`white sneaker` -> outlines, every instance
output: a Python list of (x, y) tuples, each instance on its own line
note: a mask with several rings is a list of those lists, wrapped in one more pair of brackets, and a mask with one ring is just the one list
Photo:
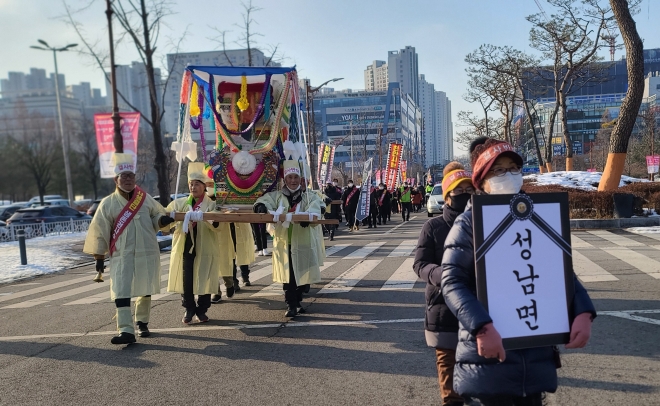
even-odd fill
[(264, 250), (262, 252), (264, 256), (268, 256), (272, 254), (266, 249), (262, 249)]
[(263, 250), (260, 251), (259, 250), (257, 255), (260, 256), (264, 256)]

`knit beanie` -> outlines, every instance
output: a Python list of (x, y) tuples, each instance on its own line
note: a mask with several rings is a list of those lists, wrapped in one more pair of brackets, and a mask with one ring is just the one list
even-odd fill
[(454, 190), (461, 182), (468, 180), (472, 184), (472, 180), (469, 172), (465, 171), (464, 166), (460, 163), (455, 161), (450, 163), (446, 165), (443, 171), (443, 178), (442, 185), (443, 197), (444, 201), (453, 189)]

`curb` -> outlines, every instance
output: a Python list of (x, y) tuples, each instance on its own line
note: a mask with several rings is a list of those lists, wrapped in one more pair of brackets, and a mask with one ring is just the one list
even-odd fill
[(625, 218), (611, 219), (570, 219), (570, 229), (609, 229), (618, 228), (643, 227), (660, 226), (660, 216), (655, 216), (653, 217)]

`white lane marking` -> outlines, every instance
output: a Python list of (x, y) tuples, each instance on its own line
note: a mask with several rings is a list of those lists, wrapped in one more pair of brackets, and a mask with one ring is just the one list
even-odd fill
[(585, 241), (573, 234), (571, 236), (571, 244), (573, 249), (578, 248), (593, 248), (593, 245)]
[(413, 288), (418, 279), (417, 275), (414, 273), (413, 268), (414, 258), (407, 258), (392, 275), (381, 288), (380, 291), (403, 290), (408, 290)]
[(73, 305), (90, 304), (99, 302), (103, 300), (107, 300), (110, 301), (110, 295), (109, 291), (104, 291), (104, 292), (87, 297), (63, 304), (64, 306)]
[(7, 296), (12, 294), (14, 292), (8, 292), (4, 293), (0, 293), (0, 296)]
[(608, 231), (604, 230), (590, 230), (586, 232), (596, 236), (597, 236), (613, 243), (619, 246), (625, 247), (646, 246), (645, 244), (638, 242), (624, 236), (612, 233)]
[[(395, 230), (409, 222), (402, 222), (402, 223), (394, 227), (386, 232), (385, 233), (385, 234), (389, 234), (395, 231)], [(411, 216), (411, 220), (413, 220), (417, 218), (417, 216), (413, 216), (412, 218)]]
[(573, 267), (575, 273), (582, 282), (615, 281), (619, 279), (589, 259), (578, 251), (573, 250)]
[[(276, 282), (250, 296), (253, 297), (257, 297), (278, 296), (283, 295), (282, 285), (283, 284)], [(321, 272), (322, 272), (337, 262), (327, 262), (319, 268)]]
[(417, 240), (405, 240), (387, 256), (389, 257), (406, 257), (410, 255), (417, 245)]
[(625, 262), (643, 272), (656, 279), (660, 279), (660, 262), (657, 261), (642, 254), (623, 247), (611, 247), (607, 248), (606, 252)]
[(651, 318), (638, 316), (633, 313), (646, 314), (660, 313), (660, 309), (654, 309), (652, 310), (643, 310), (621, 311), (599, 311), (597, 315), (605, 315), (622, 318), (626, 319), (660, 326), (660, 320)]
[(340, 275), (318, 292), (318, 294), (330, 294), (350, 292), (357, 284), (379, 264), (383, 261), (381, 260), (364, 260), (359, 262)]
[(24, 291), (18, 292), (12, 295), (4, 297), (0, 297), (0, 302), (7, 301), (22, 297), (29, 296), (36, 294), (41, 293), (48, 291), (84, 282), (91, 282), (92, 280), (89, 275), (77, 278), (61, 282), (50, 284), (36, 288), (30, 289)]
[[(155, 329), (150, 329), (151, 332), (156, 333), (184, 332), (222, 330), (240, 330), (255, 329), (278, 328), (319, 327), (366, 326), (384, 324), (415, 323), (420, 323), (424, 321), (422, 317), (412, 319), (369, 320), (363, 321), (331, 321), (309, 322), (289, 322), (249, 325), (239, 324), (241, 325), (220, 326), (205, 324), (201, 326), (191, 326), (175, 328)], [(24, 341), (38, 339), (99, 336), (108, 336), (118, 334), (115, 329), (110, 331), (104, 331), (81, 333), (48, 334), (24, 336), (10, 336), (0, 337), (0, 342), (5, 341)]]
[(326, 257), (332, 256), (333, 255), (347, 247), (348, 247), (353, 244), (336, 244), (326, 249)]
[(87, 277), (86, 280), (91, 284), (45, 296), (40, 297), (37, 299), (32, 299), (25, 301), (2, 307), (1, 309), (5, 309), (28, 308), (47, 303), (51, 301), (61, 299), (96, 290), (102, 289), (107, 287), (94, 282)]
[(342, 259), (362, 259), (366, 257), (374, 251), (386, 243), (383, 241), (379, 242), (372, 242), (368, 244), (346, 256)]

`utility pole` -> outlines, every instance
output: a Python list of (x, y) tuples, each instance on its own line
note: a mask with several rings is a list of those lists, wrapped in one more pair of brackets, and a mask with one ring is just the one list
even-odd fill
[(63, 119), (61, 107), (61, 97), (59, 87), (59, 75), (57, 61), (57, 52), (62, 52), (77, 46), (77, 44), (70, 44), (60, 48), (52, 47), (47, 44), (44, 40), (38, 39), (37, 41), (43, 46), (31, 46), (30, 48), (42, 50), (48, 50), (53, 52), (55, 72), (55, 87), (57, 111), (62, 144), (67, 188), (67, 199), (68, 197), (70, 207), (73, 207), (74, 198), (69, 156), (69, 145), (68, 134), (65, 134), (63, 124)]
[(106, 0), (106, 14), (108, 22), (109, 45), (110, 67), (112, 102), (112, 113), (111, 117), (113, 121), (114, 132), (113, 143), (116, 153), (123, 153), (123, 140), (121, 132), (120, 119), (117, 96), (116, 75), (116, 70), (114, 56), (114, 48), (112, 24), (112, 16), (113, 12), (112, 7), (112, 0)]

